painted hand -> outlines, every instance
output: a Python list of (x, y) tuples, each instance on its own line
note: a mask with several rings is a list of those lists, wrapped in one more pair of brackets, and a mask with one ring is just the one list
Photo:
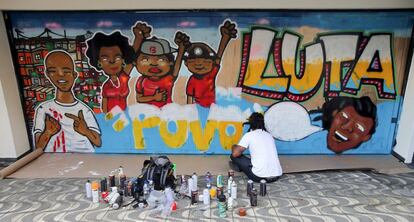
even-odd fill
[(179, 46), (179, 48), (183, 47), (186, 48), (190, 46), (191, 45), (190, 41), (190, 37), (186, 34), (182, 32), (180, 32), (178, 31), (175, 36), (174, 42)]
[(61, 126), (59, 122), (48, 114), (46, 114), (45, 121), (45, 132), (52, 136), (59, 132), (61, 130)]
[(167, 97), (167, 93), (166, 90), (161, 90), (161, 92), (158, 88), (155, 92), (154, 96), (154, 100), (159, 102), (162, 101), (162, 102), (166, 101)]
[(224, 24), (220, 27), (220, 31), (222, 36), (226, 36), (231, 38), (235, 38), (237, 37), (237, 33), (236, 24), (227, 20), (226, 20)]
[(83, 111), (79, 109), (78, 116), (69, 113), (65, 113), (65, 116), (69, 118), (74, 120), (73, 126), (75, 131), (79, 133), (80, 134), (85, 136), (88, 132), (89, 131), (88, 127), (84, 118)]
[(141, 23), (139, 22), (133, 27), (133, 31), (135, 38), (145, 39), (149, 37), (151, 33), (152, 29), (152, 28), (145, 23)]

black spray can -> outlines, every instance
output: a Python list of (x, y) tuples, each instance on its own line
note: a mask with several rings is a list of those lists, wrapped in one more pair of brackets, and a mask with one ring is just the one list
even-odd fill
[(100, 182), (100, 191), (102, 192), (106, 192), (107, 190), (107, 179), (104, 177)]
[(109, 179), (110, 187), (115, 187), (116, 186), (115, 181), (115, 176), (112, 171), (110, 175), (109, 174)]
[(252, 207), (255, 206), (257, 206), (257, 190), (254, 188), (253, 187), (250, 193), (250, 203)]
[(125, 175), (121, 175), (120, 178), (120, 184), (119, 185), (121, 190), (125, 190), (126, 186), (126, 176)]
[(250, 196), (251, 191), (253, 188), (253, 181), (252, 180), (248, 180), (247, 185), (247, 196)]
[(260, 182), (260, 194), (261, 196), (265, 196), (267, 193), (267, 187), (266, 187), (267, 185), (265, 180), (263, 178)]
[(197, 204), (198, 200), (198, 192), (197, 190), (193, 190), (192, 192), (191, 190), (191, 204)]

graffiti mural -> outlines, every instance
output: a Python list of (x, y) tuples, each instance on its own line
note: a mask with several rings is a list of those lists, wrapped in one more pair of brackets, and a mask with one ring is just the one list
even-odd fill
[(28, 127), (32, 133), (34, 147), (50, 152), (139, 153), (194, 154), (228, 154), (233, 144), (238, 142), (246, 129), (243, 124), (252, 112), (264, 113), (266, 128), (273, 135), (279, 154), (387, 154), (391, 152), (401, 102), (406, 66), (414, 15), (413, 11), (339, 11), (335, 12), (307, 11), (243, 11), (157, 12), (153, 11), (99, 12), (23, 12), (13, 11), (6, 14), (14, 60), (23, 95), (23, 105)]

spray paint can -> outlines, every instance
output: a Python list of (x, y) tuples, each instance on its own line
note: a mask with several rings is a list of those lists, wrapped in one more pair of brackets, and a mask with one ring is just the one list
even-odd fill
[(224, 195), (223, 188), (224, 187), (217, 187), (217, 197), (221, 195)]
[(125, 190), (126, 182), (126, 175), (124, 173), (123, 168), (121, 165), (119, 168), (119, 175), (118, 173), (119, 178), (119, 182), (120, 190)]
[(231, 193), (231, 189), (233, 181), (233, 177), (230, 176), (228, 180), (227, 187), (227, 192), (230, 198)]
[(119, 209), (122, 205), (123, 201), (123, 197), (122, 193), (118, 195), (116, 195), (116, 198), (113, 204), (112, 203), (112, 208), (115, 209)]
[(145, 181), (143, 187), (143, 197), (145, 201), (149, 195), (149, 187), (147, 181)]
[(253, 185), (253, 181), (252, 180), (248, 180), (247, 185), (247, 196), (250, 196), (251, 190), (255, 187)]
[(210, 205), (210, 196), (209, 189), (205, 188), (203, 191), (203, 201), (204, 205)]
[(206, 182), (206, 186), (208, 190), (209, 189), (211, 188), (211, 173), (209, 172), (208, 171), (205, 177)]
[(113, 196), (116, 196), (114, 195), (118, 192), (110, 192), (109, 195), (107, 195), (104, 199), (104, 201), (108, 203), (112, 200)]
[(188, 187), (187, 185), (188, 189), (188, 196), (191, 197), (192, 195), (193, 185), (193, 181), (191, 177), (190, 178), (189, 177), (187, 181)]
[(191, 204), (197, 204), (199, 196), (198, 195), (198, 190), (194, 189), (191, 191)]
[(211, 199), (215, 199), (217, 195), (217, 188), (213, 186), (210, 190), (210, 197)]
[(85, 185), (86, 196), (87, 198), (91, 198), (92, 196), (92, 190), (90, 180), (87, 180), (86, 184)]
[(116, 186), (115, 181), (115, 176), (113, 171), (112, 171), (109, 176), (109, 179), (110, 187), (115, 187)]
[(230, 169), (228, 172), (228, 177), (231, 178), (229, 177), (234, 177), (234, 170)]
[(218, 206), (218, 213), (220, 218), (225, 218), (227, 216), (226, 211), (226, 197), (223, 193), (222, 195), (218, 196), (218, 201), (219, 199)]
[(101, 179), (100, 184), (100, 191), (102, 192), (106, 192), (107, 190), (107, 180), (105, 177)]
[(227, 209), (229, 210), (233, 210), (233, 206), (234, 200), (230, 195), (227, 200)]
[(267, 187), (266, 180), (262, 179), (260, 182), (260, 194), (261, 196), (265, 196), (267, 193)]
[(133, 183), (130, 179), (130, 181), (128, 181), (126, 190), (125, 191), (125, 196), (132, 196), (132, 189)]
[(193, 188), (198, 190), (198, 177), (196, 173), (194, 172), (192, 176), (193, 186)]
[(237, 199), (237, 185), (236, 181), (233, 181), (232, 185), (231, 186), (231, 196), (234, 200)]
[(91, 184), (92, 192), (92, 199), (93, 203), (99, 203), (99, 186), (98, 182), (94, 182)]
[(250, 203), (252, 207), (255, 206), (257, 206), (257, 190), (254, 188), (253, 187), (250, 193)]
[(117, 200), (120, 196), (120, 195), (117, 191), (116, 194), (115, 192), (113, 196), (112, 194), (111, 200), (110, 198), (109, 205), (111, 205), (112, 206)]
[(222, 175), (218, 175), (217, 178), (217, 187), (223, 187), (223, 176)]

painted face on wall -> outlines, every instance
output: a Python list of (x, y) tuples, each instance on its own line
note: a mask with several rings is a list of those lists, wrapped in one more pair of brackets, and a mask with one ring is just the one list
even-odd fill
[(187, 66), (188, 70), (194, 74), (203, 75), (209, 73), (213, 69), (213, 65), (214, 61), (212, 59), (208, 58), (192, 58), (186, 60), (185, 65)]
[(357, 147), (362, 143), (370, 139), (371, 137), (371, 130), (374, 126), (374, 122), (372, 118), (362, 116), (357, 112), (353, 106), (347, 106), (340, 111), (335, 113), (328, 133), (327, 140), (328, 148), (337, 153), (343, 152), (343, 151)]
[(101, 47), (99, 51), (99, 59), (98, 63), (101, 65), (101, 69), (108, 75), (113, 76), (111, 75), (116, 75), (121, 72), (122, 68), (122, 64), (124, 63), (122, 52), (118, 46), (111, 46), (109, 47)]
[(76, 72), (74, 72), (74, 67), (73, 62), (69, 55), (65, 53), (61, 52), (56, 52), (51, 54), (47, 57), (46, 64), (46, 73), (48, 77), (56, 88), (61, 91), (66, 92), (71, 91), (75, 80), (77, 76)]
[(137, 70), (143, 75), (146, 76), (155, 78), (159, 78), (164, 76), (170, 72), (172, 63), (166, 55), (149, 55), (141, 53), (138, 57), (136, 61)]

